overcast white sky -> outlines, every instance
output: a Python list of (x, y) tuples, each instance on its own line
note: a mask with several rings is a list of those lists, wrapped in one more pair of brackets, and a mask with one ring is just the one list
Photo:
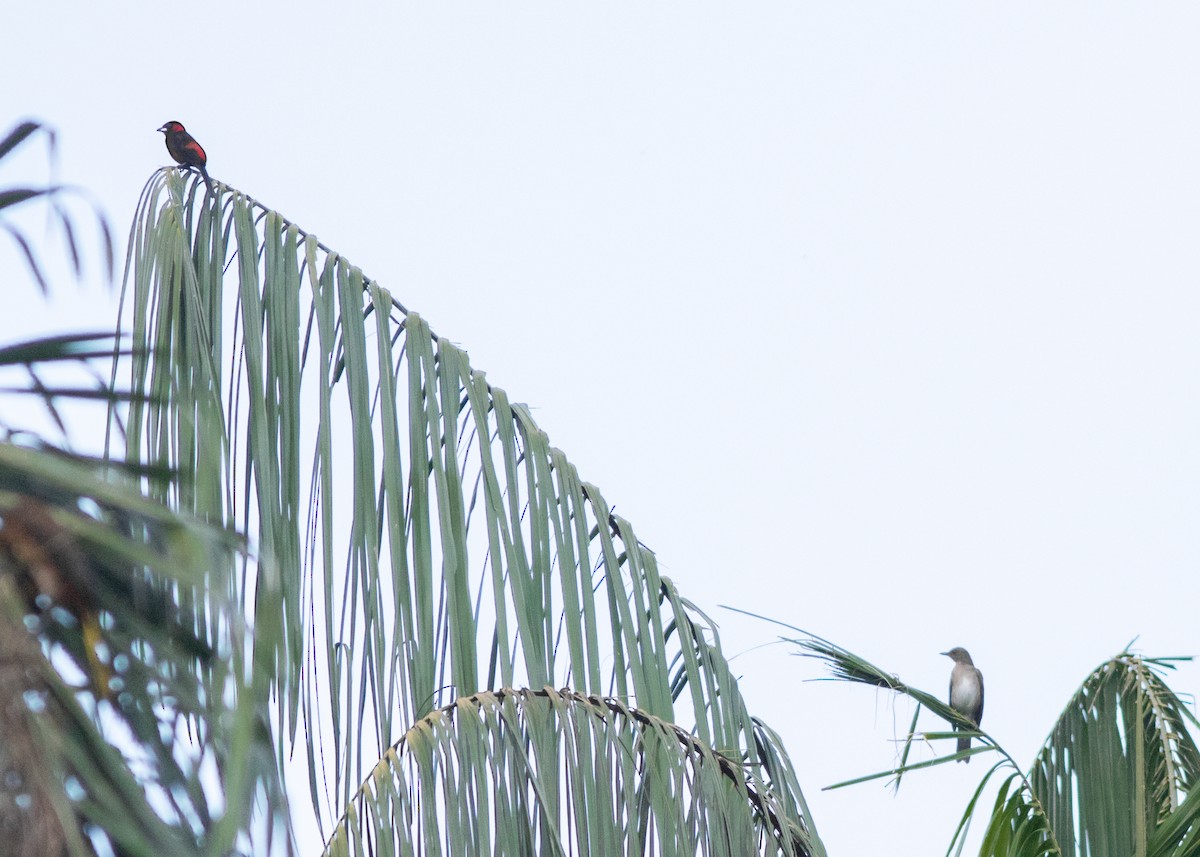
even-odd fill
[[(876, 3), (432, 4), (383, 12), (367, 5), (212, 3), (196, 6), (18, 3), (5, 11), (0, 124), (35, 115), (59, 129), (63, 178), (92, 190), (123, 239), (141, 186), (167, 158), (157, 126), (180, 119), (208, 150), (210, 172), (316, 233), (467, 351), (492, 382), (531, 406), (543, 429), (634, 526), (684, 593), (717, 619), (752, 708), (783, 734), (830, 854), (889, 853), (919, 857), (943, 851), (986, 760), (912, 775), (897, 798), (875, 783), (823, 794), (821, 786), (888, 767), (911, 714), (862, 689), (804, 681), (821, 673), (770, 642), (776, 629), (718, 609), (729, 604), (811, 629), (936, 692), (944, 688), (952, 664), (937, 653), (962, 644), (987, 677), (986, 728), (1026, 765), (1085, 674), (1136, 636), (1145, 655), (1195, 654), (1200, 648), (1200, 395), (1200, 8), (1192, 4)], [(47, 330), (108, 327), (113, 310), (103, 290), (63, 288), (51, 306), (10, 276), (0, 343)], [(34, 159), (0, 173), (0, 187), (40, 178)], [(1170, 681), (1179, 692), (1200, 693), (1200, 669), (1189, 664)]]

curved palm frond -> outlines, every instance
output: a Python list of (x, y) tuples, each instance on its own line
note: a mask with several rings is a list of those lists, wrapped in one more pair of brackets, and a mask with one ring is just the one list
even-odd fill
[(1187, 727), (1198, 725), (1195, 718), (1162, 680), (1162, 671), (1174, 667), (1173, 658), (1147, 659), (1124, 652), (1099, 667), (1085, 681), (1065, 709), (1035, 761), (1030, 777), (1033, 791), (1045, 809), (1065, 852), (1072, 853), (1086, 841), (1093, 854), (1147, 853), (1147, 843), (1200, 782), (1200, 753)]
[[(148, 400), (130, 408), (128, 456), (133, 461), (165, 463), (182, 475), (162, 496), (206, 520), (230, 522), (253, 534), (268, 573), (241, 578), (231, 592), (255, 623), (256, 644), (274, 665), (280, 757), (303, 730), (314, 812), (331, 823), (339, 820), (395, 739), (439, 707), (500, 687), (567, 687), (590, 696), (615, 698), (665, 723), (683, 723), (702, 744), (757, 771), (771, 800), (819, 846), (789, 762), (773, 733), (752, 721), (722, 652), (716, 626), (659, 574), (655, 556), (537, 426), (528, 411), (471, 366), (465, 352), (435, 334), (377, 283), (284, 218), (219, 182), (215, 200), (167, 169), (149, 181), (135, 220), (126, 288), (133, 348), (154, 357), (133, 361), (132, 388)], [(346, 826), (362, 839), (387, 835), (378, 819), (370, 830)]]
[(739, 761), (721, 755), (679, 727), (616, 700), (548, 689), (487, 691), (465, 697), (420, 719), (382, 758), (335, 829), (325, 853), (330, 856), (350, 853), (355, 831), (374, 830), (382, 837), (367, 849), (370, 854), (396, 854), (396, 841), (439, 842), (448, 854), (574, 854), (663, 853), (729, 855), (770, 854), (811, 855), (807, 832), (790, 819), (769, 788)]

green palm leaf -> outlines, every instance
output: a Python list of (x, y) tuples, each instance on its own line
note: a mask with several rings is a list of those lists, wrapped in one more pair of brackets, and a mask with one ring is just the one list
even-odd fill
[[(259, 656), (272, 665), (279, 756), (300, 742), (306, 755), (313, 811), (358, 845), (392, 835), (388, 812), (345, 815), (367, 782), (374, 795), (404, 792), (398, 780), (385, 788), (378, 780), (390, 747), (433, 712), (492, 689), (566, 687), (589, 697), (610, 698), (663, 724), (684, 723), (702, 745), (754, 772), (784, 831), (803, 830), (810, 853), (822, 853), (794, 775), (775, 735), (752, 720), (721, 651), (715, 626), (659, 574), (655, 556), (539, 429), (527, 410), (472, 367), (465, 352), (433, 332), (377, 283), (284, 218), (222, 184), (211, 201), (171, 169), (150, 180), (139, 206), (125, 288), (133, 350), (131, 388), (145, 398), (129, 408), (128, 460), (170, 466), (182, 478), (162, 496), (204, 520), (234, 524), (252, 534), (263, 563), (229, 590), (253, 621)], [(438, 834), (431, 816), (423, 827), (403, 828), (433, 842)], [(546, 740), (544, 772), (567, 745)], [(547, 807), (569, 805), (571, 795), (542, 792)], [(561, 816), (540, 807), (538, 818), (557, 824)], [(755, 817), (753, 801), (743, 801), (744, 824)], [(572, 837), (558, 829), (564, 849)]]
[[(326, 855), (348, 854), (359, 830), (372, 828), (399, 841), (436, 840), (449, 854), (686, 854), (743, 855), (760, 853), (813, 854), (805, 830), (791, 820), (762, 780), (738, 761), (719, 754), (681, 728), (613, 699), (547, 689), (485, 692), (463, 698), (422, 718), (387, 752), (365, 782), (327, 845)], [(396, 853), (391, 840), (377, 842), (371, 853)]]
[[(1186, 725), (1197, 725), (1194, 717), (1161, 679), (1164, 670), (1174, 668), (1173, 659), (1148, 659), (1125, 652), (1102, 665), (1088, 677), (1067, 706), (1036, 759), (1030, 777), (1034, 793), (1045, 808), (1065, 852), (1069, 853), (1086, 844), (1097, 854), (1148, 854), (1148, 842), (1178, 808), (1183, 798), (1200, 780), (1200, 753)], [(1195, 842), (1188, 853), (1200, 853)]]

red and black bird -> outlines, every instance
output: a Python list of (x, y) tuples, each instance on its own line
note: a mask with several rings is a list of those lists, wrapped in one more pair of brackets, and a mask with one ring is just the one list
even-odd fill
[(210, 195), (214, 193), (212, 184), (206, 170), (206, 153), (180, 122), (171, 120), (157, 130), (164, 133), (166, 148), (173, 159), (181, 165), (198, 169), (204, 179)]

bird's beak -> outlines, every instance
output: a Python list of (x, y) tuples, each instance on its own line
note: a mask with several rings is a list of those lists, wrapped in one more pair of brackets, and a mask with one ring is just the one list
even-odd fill
[(941, 655), (945, 656), (949, 656), (949, 652), (942, 652)]
[(158, 132), (166, 132), (167, 129), (165, 125), (157, 129)]

